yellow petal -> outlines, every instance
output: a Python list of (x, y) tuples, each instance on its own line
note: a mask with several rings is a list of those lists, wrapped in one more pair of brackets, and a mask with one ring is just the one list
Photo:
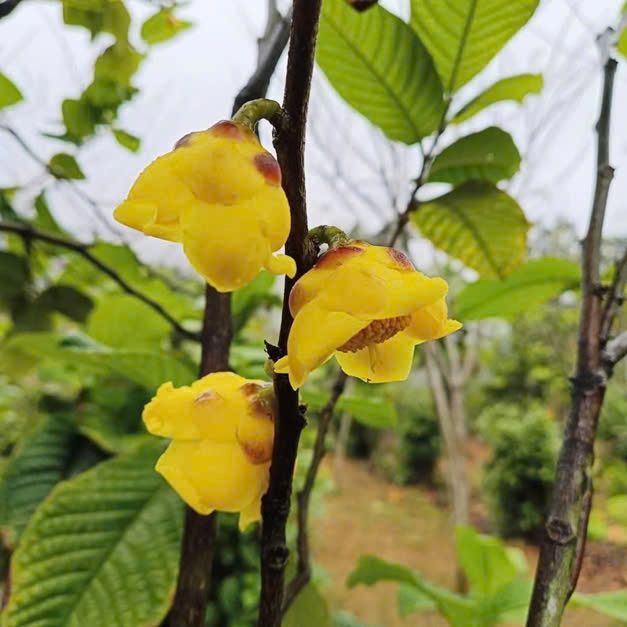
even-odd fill
[[(313, 301), (302, 308), (295, 318), (288, 340), (288, 354), (289, 374), (291, 386), (295, 389), (301, 386), (310, 372), (325, 362), (333, 353), (356, 333), (369, 323), (340, 311), (326, 311), (318, 306), (317, 301)], [(277, 364), (282, 365), (280, 360)]]
[(238, 444), (228, 444), (203, 441), (198, 443), (173, 441), (157, 462), (156, 469), (164, 477), (187, 504), (201, 514), (207, 514), (214, 510), (236, 512), (248, 508), (268, 481), (269, 464), (251, 465)]
[(448, 319), (448, 309), (445, 299), (443, 298), (432, 304), (421, 308), (414, 312), (409, 327), (404, 331), (409, 335), (417, 340), (424, 341), (437, 339), (445, 336), (459, 329), (462, 325), (458, 321)]
[(370, 345), (354, 353), (346, 353), (340, 352), (336, 353), (336, 357), (343, 371), (350, 376), (354, 376), (373, 383), (381, 383), (406, 380), (411, 370), (415, 341), (402, 332), (380, 344)]
[(239, 523), (239, 527), (240, 531), (244, 531), (252, 522), (255, 522), (261, 519), (261, 500), (263, 496), (267, 491), (269, 483), (269, 473), (270, 463), (264, 464), (265, 470), (265, 481), (259, 483), (259, 492), (248, 506), (244, 507), (240, 512)]
[(279, 255), (269, 255), (264, 265), (265, 269), (272, 274), (279, 275), (285, 274), (291, 278), (295, 277), (296, 271), (296, 263), (292, 257), (281, 254)]
[(200, 438), (200, 430), (191, 417), (191, 411), (195, 394), (191, 388), (187, 386), (176, 389), (170, 382), (161, 385), (155, 396), (144, 408), (142, 417), (148, 431), (153, 434), (164, 437), (191, 440)]

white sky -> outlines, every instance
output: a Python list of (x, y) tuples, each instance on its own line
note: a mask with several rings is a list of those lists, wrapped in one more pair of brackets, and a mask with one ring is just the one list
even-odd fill
[[(128, 153), (105, 134), (79, 150), (78, 161), (89, 178), (79, 186), (100, 205), (99, 220), (92, 209), (69, 186), (48, 181), (53, 210), (62, 224), (75, 235), (87, 240), (94, 233), (114, 240), (110, 227), (119, 228), (145, 258), (180, 264), (183, 258), (177, 246), (145, 238), (113, 223), (109, 213), (124, 196), (139, 171), (153, 158), (169, 150), (177, 139), (189, 131), (204, 128), (229, 115), (233, 97), (253, 70), (256, 54), (255, 38), (264, 30), (266, 0), (194, 0), (177, 13), (196, 25), (171, 42), (153, 48), (135, 79), (141, 93), (122, 109), (119, 126), (142, 138), (142, 149), (136, 154)], [(524, 158), (522, 170), (509, 187), (533, 222), (551, 223), (561, 216), (575, 221), (580, 234), (584, 230), (592, 195), (595, 148), (594, 126), (598, 113), (601, 73), (594, 35), (617, 21), (623, 0), (544, 0), (530, 23), (459, 97), (461, 104), (498, 78), (523, 72), (544, 72), (546, 87), (540, 96), (528, 98), (524, 106), (504, 103), (491, 108), (460, 127), (464, 134), (496, 123), (512, 133)], [(420, 164), (416, 149), (390, 145), (377, 131), (340, 101), (318, 70), (313, 88), (307, 161), (310, 225), (332, 222), (349, 229), (357, 224), (367, 232), (379, 229), (394, 215), (394, 204), (403, 205), (410, 177), (416, 175)], [(78, 96), (91, 79), (94, 57), (110, 43), (107, 35), (101, 35), (92, 44), (84, 28), (62, 26), (60, 2), (25, 1), (11, 16), (0, 21), (0, 69), (18, 84), (26, 101), (0, 113), (0, 120), (16, 129), (44, 159), (59, 151), (72, 152), (72, 146), (40, 137), (40, 131), (60, 132), (60, 102), (65, 98)], [(627, 60), (619, 66), (616, 82), (611, 157), (617, 173), (611, 190), (606, 225), (607, 234), (627, 236)], [(0, 133), (0, 186), (26, 185), (21, 200), (24, 206), (45, 180), (40, 169), (6, 134)], [(155, 10), (147, 3), (127, 0), (138, 25)], [(271, 86), (270, 96), (281, 99), (284, 58)], [(405, 0), (389, 0), (384, 4), (402, 14), (408, 10)], [(454, 135), (443, 137), (443, 146)]]

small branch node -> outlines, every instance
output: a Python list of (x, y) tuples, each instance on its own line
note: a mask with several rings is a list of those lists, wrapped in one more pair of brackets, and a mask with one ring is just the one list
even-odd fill
[(556, 518), (549, 518), (546, 525), (547, 534), (552, 541), (560, 545), (565, 545), (571, 542), (575, 539), (575, 532), (571, 525), (566, 521)]

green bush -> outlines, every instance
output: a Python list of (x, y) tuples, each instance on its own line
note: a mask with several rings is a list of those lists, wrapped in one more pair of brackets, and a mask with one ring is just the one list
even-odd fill
[(627, 461), (627, 394), (622, 386), (618, 385), (609, 385), (606, 394), (599, 422), (599, 437), (607, 442), (610, 448), (610, 452), (613, 457)]
[(496, 529), (504, 536), (521, 536), (534, 538), (540, 529), (546, 513), (553, 484), (557, 453), (557, 436), (555, 424), (551, 421), (545, 409), (535, 404), (525, 411), (515, 405), (502, 403), (484, 410), (479, 419), (480, 431), (493, 448), (492, 459), (485, 465), (484, 486), (488, 504)]

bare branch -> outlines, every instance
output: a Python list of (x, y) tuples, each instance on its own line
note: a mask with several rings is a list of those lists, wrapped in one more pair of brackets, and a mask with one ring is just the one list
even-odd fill
[(16, 234), (25, 240), (38, 240), (73, 251), (81, 256), (109, 277), (121, 287), (123, 291), (144, 303), (152, 309), (168, 322), (177, 333), (188, 340), (200, 341), (200, 334), (190, 331), (182, 326), (173, 316), (168, 313), (162, 305), (132, 286), (121, 277), (118, 272), (103, 262), (89, 251), (90, 245), (73, 241), (42, 232), (27, 224), (0, 222), (0, 231)]
[(611, 370), (627, 355), (627, 331), (624, 331), (608, 343), (605, 348), (602, 359), (605, 367)]

